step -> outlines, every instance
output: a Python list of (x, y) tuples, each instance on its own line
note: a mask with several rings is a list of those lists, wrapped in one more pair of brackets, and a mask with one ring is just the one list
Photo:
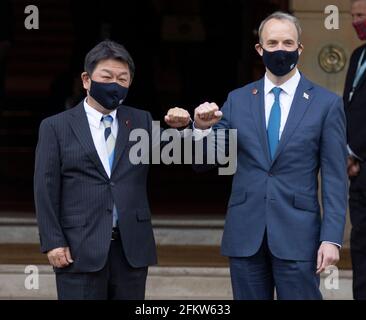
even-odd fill
[[(190, 300), (231, 300), (232, 296), (229, 269), (225, 268), (159, 267), (149, 267), (147, 283), (146, 294), (147, 299), (181, 300), (185, 299)], [(56, 299), (55, 278), (51, 267), (44, 265), (33, 266), (31, 270), (25, 273), (26, 265), (0, 265), (0, 299)], [(321, 278), (321, 289), (324, 299), (333, 300), (347, 300), (352, 299), (352, 271), (340, 271), (339, 276), (339, 289), (325, 289), (325, 279), (326, 275), (323, 274)], [(38, 289), (28, 290), (25, 285), (26, 278), (30, 273), (34, 274), (34, 270), (38, 270), (39, 274), (39, 285)]]
[[(228, 267), (228, 260), (220, 254), (220, 246), (181, 245), (180, 246), (172, 245), (157, 245), (157, 250), (159, 265), (166, 267), (174, 267), (178, 266), (191, 267)], [(0, 264), (48, 264), (47, 256), (41, 253), (39, 244), (0, 244)]]
[[(224, 223), (224, 218), (215, 216), (209, 216), (205, 218), (193, 217), (186, 218), (180, 217), (171, 218), (155, 216), (152, 220), (156, 242), (163, 245), (167, 244), (176, 245), (220, 245)], [(25, 213), (18, 213), (18, 214), (2, 212), (0, 215), (0, 243), (21, 243), (34, 244), (39, 243), (38, 230), (35, 217)]]
[[(197, 217), (179, 218), (155, 217), (152, 221), (155, 238), (158, 248), (158, 255), (160, 263), (165, 266), (190, 266), (227, 267), (227, 262), (226, 258), (221, 256), (220, 251), (220, 247), (224, 223), (224, 219), (213, 216), (205, 219)], [(13, 212), (13, 217), (6, 214), (0, 217), (0, 263), (28, 263), (33, 260), (36, 263), (46, 263), (44, 256), (39, 253), (38, 228), (34, 217), (28, 217), (21, 213), (16, 216)], [(341, 259), (337, 266), (343, 270), (349, 270), (352, 268), (349, 248), (346, 244), (341, 250)], [(11, 254), (14, 252), (23, 254)]]

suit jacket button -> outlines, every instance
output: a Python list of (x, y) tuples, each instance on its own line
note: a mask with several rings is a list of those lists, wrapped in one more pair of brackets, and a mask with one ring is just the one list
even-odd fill
[(111, 185), (109, 186), (115, 186), (115, 183), (113, 182), (108, 183)]
[(269, 177), (273, 177), (273, 173), (271, 172), (269, 172), (268, 175)]

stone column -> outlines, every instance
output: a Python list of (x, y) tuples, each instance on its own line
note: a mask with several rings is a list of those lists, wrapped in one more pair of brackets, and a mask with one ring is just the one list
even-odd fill
[[(300, 20), (303, 31), (301, 40), (305, 48), (300, 59), (299, 68), (304, 74), (308, 78), (318, 84), (323, 86), (336, 93), (342, 95), (347, 70), (351, 53), (357, 47), (361, 45), (353, 28), (351, 22), (350, 7), (351, 5), (349, 0), (313, 0), (309, 1), (297, 0), (290, 0), (290, 9)], [(329, 5), (334, 5), (338, 7), (339, 13), (339, 30), (328, 30), (324, 24), (326, 18), (329, 14), (325, 14), (325, 8)], [(350, 229), (349, 216), (348, 214), (345, 236), (345, 247), (349, 246)], [(321, 67), (320, 59), (326, 67), (329, 67), (328, 72)], [(346, 60), (342, 69), (342, 62), (336, 60), (340, 58)]]

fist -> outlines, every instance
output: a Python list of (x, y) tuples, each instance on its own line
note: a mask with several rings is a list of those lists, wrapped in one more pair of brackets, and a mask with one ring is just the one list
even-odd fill
[(203, 130), (207, 129), (211, 127), (218, 122), (219, 122), (223, 115), (221, 111), (219, 111), (219, 107), (215, 103), (211, 103), (205, 102), (196, 108), (194, 117), (195, 125), (196, 128)]
[(180, 108), (176, 107), (168, 110), (167, 114), (164, 119), (167, 124), (168, 125), (173, 128), (179, 128), (188, 126), (191, 120), (190, 115), (187, 110)]
[(58, 268), (62, 268), (66, 267), (73, 262), (70, 251), (69, 247), (61, 247), (49, 251), (47, 252), (47, 256), (49, 261), (52, 266)]
[(347, 168), (348, 174), (350, 177), (354, 177), (358, 175), (360, 171), (360, 167), (359, 163), (355, 158), (351, 157), (348, 158)]

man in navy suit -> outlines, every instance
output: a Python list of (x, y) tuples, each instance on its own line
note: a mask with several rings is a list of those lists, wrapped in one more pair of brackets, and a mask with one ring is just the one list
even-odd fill
[[(355, 49), (350, 58), (344, 91), (344, 102), (347, 121), (349, 152), (348, 172), (350, 177), (349, 199), (350, 219), (352, 226), (350, 244), (352, 262), (353, 288), (353, 295), (355, 300), (366, 300), (366, 191), (366, 128), (365, 124), (366, 116), (366, 43), (364, 42), (361, 46)], [(351, 7), (352, 23), (358, 37), (362, 41), (366, 41), (366, 0), (351, 0)]]
[[(264, 78), (231, 92), (220, 112), (215, 103), (204, 103), (195, 110), (194, 123), (196, 137), (217, 134), (217, 129), (237, 129), (237, 170), (234, 176), (222, 242), (222, 254), (229, 257), (234, 299), (274, 299), (274, 288), (278, 299), (322, 299), (319, 287), (319, 275), (326, 267), (337, 263), (343, 238), (347, 200), (347, 178), (346, 163), (347, 157), (345, 119), (342, 98), (306, 79), (297, 69), (297, 63), (303, 47), (300, 41), (301, 29), (298, 21), (294, 16), (280, 12), (276, 12), (264, 20), (259, 29), (259, 42), (255, 48), (263, 58), (266, 69)], [(323, 216), (320, 215), (320, 206), (318, 200), (318, 175), (321, 171), (321, 184)], [(206, 144), (216, 140), (206, 138)]]
[[(132, 58), (123, 46), (111, 41), (103, 41), (91, 50), (85, 58), (85, 71), (81, 76), (84, 88), (87, 92), (87, 97), (74, 108), (43, 120), (40, 126), (36, 156), (34, 180), (34, 190), (36, 210), (42, 252), (47, 254), (50, 264), (55, 268), (58, 299), (143, 299), (145, 295), (145, 288), (148, 266), (157, 263), (156, 251), (146, 187), (148, 164), (132, 164), (128, 156), (132, 145), (129, 139), (130, 132), (135, 129), (145, 129), (152, 137), (152, 119), (149, 112), (122, 105), (132, 81), (135, 68)], [(181, 108), (170, 109), (165, 121), (172, 127), (185, 127), (189, 121), (189, 114)]]

